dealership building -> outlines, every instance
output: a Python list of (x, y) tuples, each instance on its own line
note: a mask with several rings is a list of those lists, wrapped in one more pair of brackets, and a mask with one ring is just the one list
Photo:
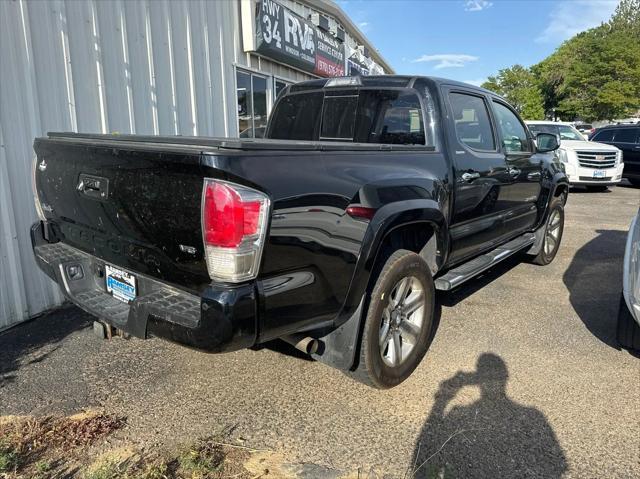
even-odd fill
[(28, 229), (36, 219), (31, 184), (32, 138), (54, 131), (243, 137), (260, 137), (278, 93), (289, 83), (320, 77), (394, 73), (391, 67), (338, 5), (328, 0), (140, 0), (133, 1), (19, 0), (0, 3), (0, 203), (0, 331), (64, 301), (56, 285), (41, 273), (33, 260)]

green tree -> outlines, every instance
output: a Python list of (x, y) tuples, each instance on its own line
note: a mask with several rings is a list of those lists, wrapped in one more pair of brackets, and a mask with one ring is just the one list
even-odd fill
[(615, 31), (621, 31), (626, 33), (639, 40), (640, 40), (640, 0), (621, 0), (608, 24)]
[(589, 121), (605, 119), (611, 120), (617, 117), (625, 116), (640, 107), (640, 41), (636, 39), (625, 29), (614, 30), (609, 23), (581, 33), (566, 42), (552, 55), (532, 69), (540, 78), (546, 108), (555, 107), (558, 114), (564, 119), (580, 118)]
[(532, 67), (532, 71), (539, 80), (546, 110), (555, 109), (557, 114), (563, 119), (569, 120), (579, 118), (589, 121), (611, 119), (625, 116), (640, 108), (640, 0), (621, 0), (609, 21), (601, 26), (582, 32), (562, 44), (554, 53), (537, 65)]
[(499, 71), (496, 76), (491, 76), (481, 86), (502, 96), (527, 120), (535, 120), (544, 119), (544, 111), (543, 96), (535, 76), (534, 76), (530, 70), (520, 65), (516, 65)]
[(563, 120), (581, 119), (586, 121), (609, 120), (635, 114), (640, 108), (640, 0), (621, 0), (610, 20), (598, 27), (582, 32), (565, 42), (552, 54), (543, 61), (527, 70), (518, 65), (500, 72), (496, 77), (491, 77), (485, 85), (511, 100), (510, 89), (504, 86), (505, 80), (501, 78), (502, 73), (525, 70), (529, 72), (542, 97), (543, 108), (548, 114), (552, 111)]

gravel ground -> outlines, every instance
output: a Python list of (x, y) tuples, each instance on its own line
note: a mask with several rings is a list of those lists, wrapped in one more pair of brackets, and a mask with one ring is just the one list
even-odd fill
[(606, 193), (571, 192), (563, 241), (558, 257), (546, 268), (512, 259), (458, 291), (440, 296), (441, 322), (430, 351), (410, 380), (387, 392), (370, 389), (323, 365), (297, 357), (282, 346), (209, 356), (158, 340), (98, 340), (91, 331), (91, 317), (70, 305), (0, 335), (0, 414), (29, 414), (68, 413), (96, 406), (128, 417), (128, 426), (116, 440), (151, 447), (167, 447), (236, 426), (233, 434), (251, 445), (281, 451), (305, 477), (330, 477), (355, 470), (398, 478), (421, 465), (414, 477), (640, 477), (640, 359), (616, 347), (615, 328), (622, 276), (622, 259), (627, 228), (640, 202), (640, 189), (619, 186)]

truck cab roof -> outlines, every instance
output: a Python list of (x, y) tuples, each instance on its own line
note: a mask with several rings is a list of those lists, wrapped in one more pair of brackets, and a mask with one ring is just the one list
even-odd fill
[(327, 87), (338, 86), (348, 87), (349, 86), (360, 86), (374, 88), (395, 88), (410, 87), (419, 79), (427, 80), (436, 85), (443, 84), (457, 86), (467, 89), (472, 89), (497, 96), (495, 93), (480, 87), (471, 84), (438, 77), (428, 76), (404, 75), (375, 75), (373, 76), (351, 76), (327, 78), (310, 80), (294, 84), (288, 87), (290, 92), (296, 92), (319, 89)]

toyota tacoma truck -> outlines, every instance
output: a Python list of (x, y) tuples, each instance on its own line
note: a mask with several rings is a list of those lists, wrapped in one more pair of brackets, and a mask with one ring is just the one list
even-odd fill
[(535, 140), (512, 107), (490, 91), (438, 78), (402, 76), (371, 76), (314, 80), (290, 86), (278, 97), (263, 140), (184, 137), (51, 133), (34, 141), (33, 183), (40, 220), (31, 229), (34, 254), (41, 269), (59, 285), (68, 299), (97, 318), (137, 338), (159, 337), (204, 351), (218, 353), (253, 347), (278, 338), (376, 388), (391, 388), (410, 376), (425, 354), (435, 331), (434, 305), (436, 290), (451, 290), (517, 252), (529, 252), (534, 262), (545, 265), (555, 258), (562, 236), (569, 181), (553, 152), (560, 145), (558, 136), (541, 132)]

